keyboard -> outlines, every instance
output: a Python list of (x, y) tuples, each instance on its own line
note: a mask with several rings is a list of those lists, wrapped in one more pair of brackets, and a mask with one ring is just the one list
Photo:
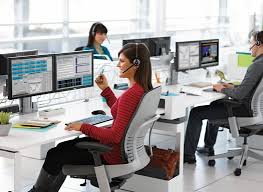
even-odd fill
[(96, 115), (83, 119), (82, 119), (76, 122), (78, 122), (85, 123), (93, 125), (99, 124), (104, 122), (109, 121), (113, 119), (112, 116), (104, 115), (98, 114), (100, 115)]
[(199, 88), (204, 88), (205, 87), (212, 86), (212, 83), (208, 82), (193, 82), (195, 83), (191, 83), (186, 86), (189, 86)]

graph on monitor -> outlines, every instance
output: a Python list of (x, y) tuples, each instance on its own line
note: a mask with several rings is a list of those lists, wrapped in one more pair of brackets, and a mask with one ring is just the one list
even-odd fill
[(88, 87), (93, 86), (93, 55), (91, 51), (83, 51), (79, 52), (65, 53), (57, 54), (55, 55), (56, 77), (56, 91), (61, 91), (80, 88)]

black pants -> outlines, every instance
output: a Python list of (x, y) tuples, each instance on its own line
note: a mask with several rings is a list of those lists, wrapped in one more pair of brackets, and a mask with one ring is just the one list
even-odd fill
[(67, 164), (76, 165), (93, 165), (95, 164), (91, 153), (87, 152), (87, 150), (81, 149), (75, 147), (75, 144), (82, 141), (94, 141), (94, 139), (93, 139), (85, 137), (83, 138), (78, 138), (60, 143), (55, 147), (49, 150), (46, 157), (43, 167), (49, 174), (54, 175), (58, 175), (59, 173), (62, 169), (63, 165)]
[[(203, 120), (207, 119), (208, 121), (206, 129), (205, 138), (205, 146), (208, 147), (213, 147), (216, 141), (219, 126), (210, 124), (208, 120), (225, 119), (228, 117), (227, 110), (224, 105), (216, 101), (214, 102), (213, 102), (209, 105), (196, 107), (191, 110), (187, 126), (185, 138), (184, 149), (184, 153), (188, 155), (194, 155), (197, 147), (200, 136), (202, 125), (202, 120)], [(236, 115), (240, 117), (250, 116), (250, 113), (248, 109), (244, 106), (239, 107), (234, 109), (233, 110), (234, 115)]]

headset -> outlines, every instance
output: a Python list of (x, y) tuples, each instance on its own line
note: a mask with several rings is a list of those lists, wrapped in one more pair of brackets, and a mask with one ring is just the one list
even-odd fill
[(136, 52), (135, 59), (134, 58), (133, 63), (135, 66), (139, 66), (140, 65), (140, 61), (138, 57), (138, 46), (139, 46), (137, 42), (136, 45), (136, 49), (135, 47)]
[(258, 47), (261, 43), (261, 41), (259, 39), (259, 33), (261, 32), (256, 32), (255, 37), (256, 44)]
[(96, 25), (102, 24), (100, 22), (96, 22), (93, 26), (91, 32), (91, 33), (94, 38), (96, 33), (95, 31), (96, 27), (98, 26)]
[(259, 36), (258, 38), (260, 32), (256, 32), (255, 35), (255, 41), (256, 43), (252, 45), (249, 49), (250, 50), (252, 50), (254, 46), (259, 46), (263, 43), (259, 40)]
[(138, 49), (139, 43), (135, 43), (135, 49), (136, 53), (135, 58), (132, 63), (134, 63), (132, 65), (122, 72), (123, 73), (127, 72), (131, 67), (135, 66), (139, 67), (139, 66), (141, 62), (139, 58), (138, 57)]
[[(95, 30), (97, 26), (97, 25), (102, 24), (101, 22), (98, 22), (94, 23), (94, 24), (91, 31), (91, 34), (94, 38), (96, 34)], [(110, 41), (107, 35), (106, 34), (106, 38), (110, 45)]]

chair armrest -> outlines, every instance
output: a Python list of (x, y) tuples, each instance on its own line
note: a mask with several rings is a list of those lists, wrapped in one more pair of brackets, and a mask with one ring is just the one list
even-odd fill
[(243, 104), (235, 100), (227, 99), (222, 99), (215, 102), (219, 103), (224, 104), (225, 108), (226, 107), (228, 115), (228, 117), (232, 117), (234, 116), (233, 112), (233, 108), (235, 108), (243, 105)]
[(113, 149), (111, 148), (113, 147), (106, 145), (96, 142), (80, 142), (75, 145), (75, 146), (81, 149), (85, 149), (91, 152), (91, 151), (95, 151), (99, 153), (102, 153), (107, 152)]
[(112, 147), (96, 142), (80, 142), (75, 145), (78, 148), (86, 150), (92, 154), (95, 164), (95, 166), (99, 166), (102, 165), (101, 154), (102, 154), (111, 150), (112, 150)]

